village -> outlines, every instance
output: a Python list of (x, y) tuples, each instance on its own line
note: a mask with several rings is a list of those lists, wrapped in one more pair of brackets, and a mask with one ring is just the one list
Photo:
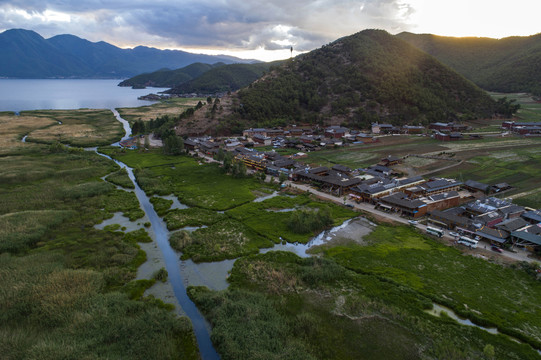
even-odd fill
[[(384, 213), (397, 217), (438, 237), (445, 236), (460, 244), (473, 248), (481, 241), (495, 252), (501, 253), (505, 249), (509, 252), (523, 251), (527, 253), (534, 253), (541, 248), (541, 210), (516, 205), (510, 200), (504, 198), (506, 192), (513, 190), (512, 183), (486, 184), (471, 180), (460, 181), (455, 179), (416, 176), (408, 177), (395, 169), (408, 155), (401, 157), (389, 155), (370, 167), (353, 169), (339, 164), (329, 167), (318, 166), (313, 167), (302, 162), (307, 152), (316, 151), (325, 147), (339, 147), (351, 144), (364, 144), (377, 143), (381, 136), (391, 136), (395, 134), (415, 134), (427, 136), (423, 126), (407, 126), (399, 127), (383, 124), (373, 124), (371, 134), (364, 133), (339, 126), (325, 128), (322, 135), (317, 135), (314, 129), (307, 127), (293, 127), (287, 130), (256, 128), (244, 130), (242, 138), (218, 140), (210, 137), (188, 138), (183, 142), (186, 150), (210, 160), (221, 151), (229, 151), (253, 173), (265, 173), (268, 178), (279, 180), (284, 185), (307, 189), (320, 194), (326, 194), (328, 199), (356, 208), (369, 209), (374, 212)], [(428, 126), (433, 138), (442, 141), (451, 141), (463, 138), (461, 131), (469, 130), (465, 125), (435, 123)], [(503, 122), (502, 133), (511, 132), (524, 136), (538, 136), (541, 132), (541, 123), (525, 123)], [(273, 149), (291, 148), (297, 151), (289, 155), (282, 155)], [(272, 151), (257, 151), (259, 147), (271, 147)], [(479, 138), (471, 135), (469, 139)]]

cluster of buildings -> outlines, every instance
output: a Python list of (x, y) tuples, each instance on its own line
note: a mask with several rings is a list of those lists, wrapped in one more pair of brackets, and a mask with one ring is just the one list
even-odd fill
[(541, 211), (529, 209), (514, 204), (508, 200), (490, 197), (485, 198), (442, 211), (438, 210), (431, 212), (427, 222), (452, 230), (476, 240), (484, 240), (496, 246), (501, 246), (505, 244), (522, 247), (533, 251), (537, 247), (541, 246)]
[(541, 122), (532, 123), (530, 122), (524, 122), (506, 121), (502, 123), (502, 129), (515, 133), (519, 135), (528, 136), (541, 136)]

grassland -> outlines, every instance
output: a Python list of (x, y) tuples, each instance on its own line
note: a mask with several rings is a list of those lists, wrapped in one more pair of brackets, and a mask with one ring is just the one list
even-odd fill
[[(223, 359), (259, 358), (282, 359), (487, 359), (484, 351), (488, 344), (495, 349), (495, 359), (536, 359), (539, 355), (526, 345), (519, 344), (503, 336), (495, 336), (476, 328), (462, 326), (447, 317), (435, 318), (424, 311), (433, 305), (430, 298), (402, 283), (376, 275), (350, 270), (331, 259), (314, 258), (302, 259), (291, 253), (271, 252), (266, 254), (249, 256), (236, 261), (229, 279), (231, 286), (225, 291), (215, 292), (199, 287), (188, 288), (188, 293), (213, 326), (211, 337)], [(417, 244), (411, 239), (406, 248), (430, 252), (431, 244)], [(459, 258), (454, 266), (460, 266)]]
[(0, 127), (2, 136), (0, 138), (0, 155), (4, 155), (14, 151), (19, 151), (24, 147), (29, 145), (21, 141), (24, 136), (35, 130), (48, 127), (57, 123), (52, 119), (44, 119), (40, 117), (28, 116), (17, 116), (11, 112), (0, 112)]
[(248, 226), (256, 232), (265, 236), (274, 242), (278, 243), (283, 240), (293, 243), (297, 242), (302, 243), (308, 242), (315, 234), (310, 232), (304, 233), (297, 233), (288, 227), (287, 221), (291, 216), (292, 212), (281, 212), (278, 210), (288, 209), (297, 211), (302, 210), (311, 210), (318, 211), (324, 208), (328, 208), (335, 225), (341, 224), (344, 221), (357, 215), (358, 214), (353, 211), (333, 203), (326, 203), (315, 201), (307, 195), (300, 195), (295, 197), (281, 196), (268, 199), (263, 202), (249, 203), (227, 211), (226, 214)]
[(127, 120), (130, 124), (138, 120), (146, 121), (167, 115), (171, 117), (176, 117), (182, 113), (188, 108), (196, 106), (199, 101), (206, 102), (206, 99), (198, 98), (172, 98), (174, 99), (164, 100), (158, 103), (147, 106), (132, 108), (118, 108), (117, 110), (123, 119)]
[(541, 347), (540, 331), (541, 327), (541, 308), (537, 299), (541, 296), (541, 287), (535, 277), (524, 271), (489, 263), (484, 260), (468, 256), (464, 256), (457, 250), (432, 241), (408, 227), (380, 226), (366, 238), (370, 243), (369, 247), (353, 245), (330, 248), (324, 251), (326, 256), (333, 259), (339, 264), (360, 274), (370, 274), (389, 280), (423, 295), (437, 302), (453, 308), (456, 312), (481, 324), (495, 326), (501, 331)]
[[(176, 318), (159, 300), (143, 298), (139, 301), (134, 300), (149, 283), (133, 282), (138, 266), (147, 258), (137, 243), (151, 240), (144, 229), (126, 234), (112, 226), (103, 231), (95, 229), (95, 225), (119, 212), (132, 219), (139, 219), (143, 214), (133, 193), (117, 190), (115, 186), (100, 179), (109, 175), (112, 182), (124, 184), (126, 177), (114, 163), (94, 153), (28, 143), (12, 146), (13, 141), (20, 142), (21, 135), (48, 126), (55, 127), (59, 118), (35, 112), (13, 118), (3, 113), (0, 131), (8, 139), (0, 148), (0, 264), (0, 348), (4, 359), (119, 358), (150, 359), (179, 358), (198, 359), (198, 349), (189, 320)], [(70, 120), (62, 116), (63, 124), (70, 124)], [(105, 127), (101, 135), (110, 130)]]
[(50, 144), (56, 142), (81, 147), (88, 147), (109, 144), (119, 140), (124, 134), (122, 126), (115, 118), (110, 110), (87, 110), (83, 109), (81, 110), (51, 110), (29, 111), (21, 112), (20, 117), (24, 119), (42, 119), (42, 122), (50, 125), (41, 127), (30, 132), (27, 139), (28, 142), (33, 142)]
[(138, 182), (148, 195), (164, 195), (175, 194), (181, 202), (189, 206), (213, 210), (226, 210), (254, 200), (256, 197), (253, 192), (263, 187), (260, 182), (251, 177), (237, 178), (226, 176), (217, 164), (201, 164), (197, 160), (187, 156), (165, 156), (158, 150), (142, 153), (130, 151), (124, 153), (116, 151), (112, 148), (102, 150), (134, 168)]

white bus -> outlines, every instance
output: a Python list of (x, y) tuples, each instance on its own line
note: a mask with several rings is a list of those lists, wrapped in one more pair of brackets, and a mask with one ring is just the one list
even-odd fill
[(478, 241), (465, 236), (461, 236), (458, 240), (457, 242), (460, 244), (467, 246), (473, 249), (477, 247)]
[(427, 226), (426, 231), (429, 234), (434, 235), (438, 237), (442, 237), (444, 235), (444, 231), (433, 227)]

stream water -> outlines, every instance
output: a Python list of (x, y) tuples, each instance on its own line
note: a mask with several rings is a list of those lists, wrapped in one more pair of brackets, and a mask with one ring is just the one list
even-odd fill
[[(474, 323), (469, 319), (462, 317), (458, 315), (451, 309), (442, 305), (436, 304), (438, 303), (433, 303), (433, 309), (424, 311), (434, 316), (439, 317), (441, 316), (442, 312), (445, 312), (447, 316), (448, 316), (462, 325), (467, 326), (475, 327), (488, 332), (495, 335), (501, 334), (518, 343), (525, 344), (524, 342), (516, 338), (506, 334), (499, 332), (497, 328), (491, 327), (490, 328), (481, 326)], [(541, 355), (541, 350), (532, 347), (532, 349)]]
[[(113, 161), (126, 170), (130, 179), (133, 183), (135, 187), (134, 192), (147, 218), (151, 225), (149, 230), (154, 234), (153, 238), (163, 255), (169, 280), (173, 289), (175, 296), (183, 311), (190, 319), (192, 323), (202, 359), (220, 359), (211, 341), (209, 331), (209, 326), (205, 319), (199, 312), (194, 303), (188, 297), (181, 273), (178, 254), (171, 247), (168, 240), (169, 232), (164, 222), (158, 215), (150, 202), (149, 198), (136, 182), (133, 170), (125, 164), (106, 155), (100, 153), (95, 150), (98, 154)], [(126, 134), (122, 139), (128, 138), (131, 132), (128, 122), (121, 118), (116, 110), (112, 110), (116, 118), (123, 124)]]

